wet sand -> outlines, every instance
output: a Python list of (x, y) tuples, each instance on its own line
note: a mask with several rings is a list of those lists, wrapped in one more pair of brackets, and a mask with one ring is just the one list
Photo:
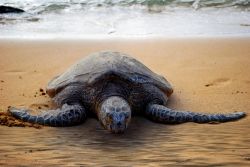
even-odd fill
[[(62, 72), (78, 60), (93, 52), (104, 50), (114, 50), (127, 53), (141, 61), (151, 69), (167, 78), (174, 88), (174, 93), (171, 97), (168, 106), (175, 109), (214, 113), (219, 112), (225, 113), (236, 111), (244, 111), (250, 115), (250, 39), (233, 37), (229, 38), (205, 38), (146, 39), (120, 39), (54, 40), (0, 39), (0, 112), (6, 111), (8, 106), (27, 107), (34, 109), (45, 109), (53, 106), (49, 97), (39, 90), (44, 89), (49, 80), (56, 75)], [(12, 127), (0, 126), (0, 166), (30, 165), (45, 166), (63, 165), (74, 166), (98, 165), (107, 166), (164, 166), (168, 165), (179, 166), (183, 165), (190, 166), (250, 166), (250, 129), (249, 116), (240, 121), (216, 125), (187, 123), (179, 125), (160, 125), (139, 117), (133, 118), (132, 123), (125, 135), (111, 135), (101, 128), (96, 120), (90, 119), (84, 124), (79, 126), (66, 128), (58, 128), (44, 127), (40, 129), (25, 127)]]

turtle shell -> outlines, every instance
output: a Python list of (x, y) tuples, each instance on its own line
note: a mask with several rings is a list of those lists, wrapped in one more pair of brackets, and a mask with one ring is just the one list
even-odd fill
[(117, 52), (106, 51), (102, 52), (94, 53), (81, 60), (72, 66), (64, 73), (52, 79), (48, 84), (47, 88), (47, 92), (50, 97), (54, 97), (58, 92), (69, 85), (75, 84), (88, 85), (94, 85), (94, 83), (99, 81), (103, 79), (110, 79), (111, 76), (114, 79), (121, 79), (131, 83), (132, 84), (142, 84), (146, 83), (155, 85), (161, 90), (168, 96), (174, 91), (168, 81), (163, 77), (153, 72), (148, 68), (140, 62), (133, 58), (125, 54)]

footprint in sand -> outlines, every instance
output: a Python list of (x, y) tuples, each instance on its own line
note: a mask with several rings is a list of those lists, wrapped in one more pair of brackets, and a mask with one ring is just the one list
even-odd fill
[(217, 79), (216, 79), (210, 83), (209, 83), (205, 85), (206, 87), (215, 86), (225, 86), (231, 83), (231, 79), (227, 78), (219, 78)]

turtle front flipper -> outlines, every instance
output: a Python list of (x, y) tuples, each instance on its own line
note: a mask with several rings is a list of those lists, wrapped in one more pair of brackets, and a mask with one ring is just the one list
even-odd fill
[(171, 109), (168, 108), (162, 105), (154, 104), (149, 104), (146, 109), (146, 114), (148, 118), (156, 122), (168, 124), (172, 124), (188, 122), (204, 123), (219, 122), (217, 123), (224, 122), (234, 121), (246, 116), (247, 115), (243, 112), (237, 112), (226, 114), (210, 114), (198, 113), (187, 111), (179, 111)]
[(9, 113), (10, 111), (11, 115), (18, 119), (20, 119), (27, 122), (41, 124), (41, 125), (56, 126), (71, 126), (79, 124), (85, 121), (87, 117), (86, 111), (85, 110), (83, 106), (76, 104), (77, 105), (72, 105), (64, 104), (61, 108), (54, 110), (49, 110), (45, 111), (38, 115), (31, 115), (28, 111), (30, 110), (24, 109), (18, 109), (13, 107), (9, 108)]

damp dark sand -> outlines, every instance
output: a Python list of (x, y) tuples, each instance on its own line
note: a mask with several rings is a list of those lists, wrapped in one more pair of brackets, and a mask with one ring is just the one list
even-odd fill
[[(174, 87), (174, 92), (169, 101), (169, 107), (178, 109), (212, 113), (219, 112), (225, 113), (236, 111), (244, 111), (250, 115), (250, 38), (209, 38), (164, 39), (108, 39), (84, 40), (0, 40), (0, 106), (1, 112), (5, 112), (9, 106), (28, 107), (37, 110), (52, 107), (51, 99), (39, 89), (44, 89), (48, 81), (54, 76), (62, 72), (73, 63), (90, 53), (102, 50), (114, 50), (128, 53), (141, 61), (154, 71), (166, 77)], [(110, 134), (101, 128), (96, 120), (88, 119), (86, 123), (79, 126), (64, 128), (43, 127), (39, 129), (27, 127), (14, 127), (0, 126), (0, 166), (82, 166), (96, 165), (101, 166), (164, 166), (168, 165), (179, 166), (250, 166), (250, 116), (238, 121), (218, 125), (186, 123), (179, 125), (164, 125), (153, 123), (143, 118), (135, 117), (126, 133), (122, 135), (116, 135)]]

